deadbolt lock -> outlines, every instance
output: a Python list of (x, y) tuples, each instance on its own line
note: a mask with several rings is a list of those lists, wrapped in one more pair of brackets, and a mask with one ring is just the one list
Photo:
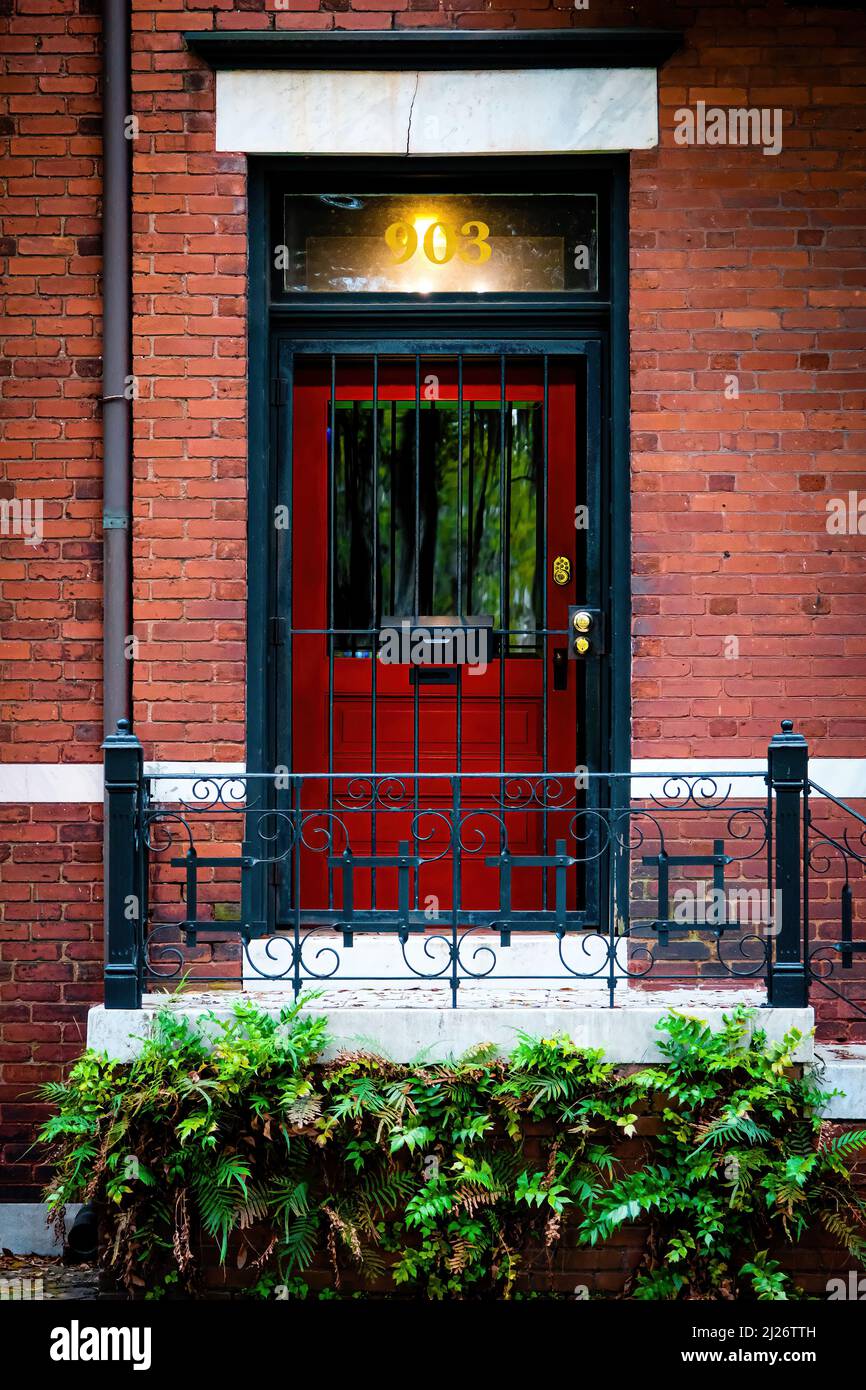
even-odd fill
[(554, 559), (552, 573), (555, 584), (562, 586), (568, 584), (571, 578), (571, 562), (567, 555), (557, 555)]
[(591, 607), (585, 603), (568, 605), (567, 629), (570, 635), (568, 650), (570, 659), (577, 659), (585, 657), (594, 658), (602, 656), (605, 651), (605, 616), (601, 608)]

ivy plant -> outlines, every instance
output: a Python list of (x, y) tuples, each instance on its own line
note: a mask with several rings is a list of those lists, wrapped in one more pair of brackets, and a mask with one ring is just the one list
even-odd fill
[(483, 1045), (450, 1062), (399, 1064), (363, 1051), (322, 1062), (328, 1025), (300, 1003), (275, 1015), (238, 1003), (229, 1022), (209, 1016), (199, 1028), (165, 1008), (136, 1060), (126, 1065), (86, 1051), (64, 1081), (43, 1088), (57, 1110), (41, 1131), (57, 1173), (47, 1198), (59, 1217), (68, 1201), (97, 1201), (102, 1212), (103, 1260), (132, 1295), (151, 1297), (196, 1293), (207, 1260), (222, 1264), (251, 1295), (284, 1297), (372, 1295), (437, 1299), (549, 1296), (556, 1291), (555, 1260), (566, 1229), (573, 1244), (594, 1247), (630, 1229), (637, 1253), (623, 1295), (642, 1299), (798, 1297), (799, 1290), (785, 1267), (785, 1253), (820, 1225), (861, 1262), (866, 1248), (866, 1208), (851, 1179), (850, 1162), (866, 1144), (866, 1130), (830, 1136), (819, 1115), (827, 1096), (793, 1062), (798, 1032), (771, 1044), (746, 1010), (736, 1009), (716, 1033), (694, 1018), (671, 1012), (660, 1025), (663, 1062), (629, 1074), (564, 1038), (519, 1037), (508, 1058)]

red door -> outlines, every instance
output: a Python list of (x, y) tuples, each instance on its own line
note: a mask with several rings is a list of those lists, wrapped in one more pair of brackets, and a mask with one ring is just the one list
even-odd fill
[[(336, 861), (349, 849), (354, 861), (350, 891), (354, 911), (393, 913), (402, 907), (398, 847), (409, 846), (409, 910), (419, 922), (434, 923), (457, 902), (463, 924), (483, 923), (501, 911), (500, 868), (487, 862), (505, 847), (515, 857), (551, 854), (573, 819), (573, 799), (560, 786), (587, 762), (585, 667), (569, 655), (568, 606), (589, 600), (585, 538), (575, 513), (587, 500), (584, 362), (579, 357), (467, 357), (296, 358), (292, 400), (291, 691), (292, 771), (303, 775), (304, 836), (299, 866), (302, 910), (341, 910), (346, 876)], [(541, 910), (554, 890), (549, 868), (515, 865), (510, 904), (521, 911)], [(455, 622), (465, 625), (441, 662), (430, 662), (437, 640)]]

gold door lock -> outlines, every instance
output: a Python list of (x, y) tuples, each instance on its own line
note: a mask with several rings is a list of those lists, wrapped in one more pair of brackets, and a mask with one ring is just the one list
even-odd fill
[(561, 587), (568, 584), (571, 578), (571, 563), (569, 558), (565, 555), (557, 555), (554, 559), (553, 563), (552, 574), (554, 583)]
[(568, 609), (568, 627), (571, 633), (571, 639), (569, 647), (569, 654), (573, 659), (588, 656), (597, 657), (604, 652), (604, 627), (603, 616), (598, 609), (592, 609), (577, 605), (570, 605)]

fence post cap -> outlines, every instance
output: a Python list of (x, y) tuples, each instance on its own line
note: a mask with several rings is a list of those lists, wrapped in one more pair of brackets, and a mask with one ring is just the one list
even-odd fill
[(106, 788), (109, 789), (113, 786), (138, 782), (142, 776), (143, 758), (143, 748), (132, 728), (129, 719), (120, 719), (117, 723), (116, 731), (106, 736), (101, 745), (104, 757), (105, 779)]
[(106, 735), (101, 746), (105, 750), (121, 747), (141, 747), (140, 743), (132, 728), (131, 721), (127, 718), (120, 718), (117, 722), (115, 732)]
[(768, 775), (771, 783), (776, 785), (789, 784), (803, 784), (808, 774), (808, 763), (809, 753), (807, 740), (803, 735), (794, 731), (793, 720), (781, 720), (781, 731), (774, 734), (770, 740), (768, 748)]
[(794, 720), (784, 719), (781, 723), (781, 731), (773, 734), (770, 743), (770, 747), (805, 747), (807, 741), (803, 735), (794, 731)]

